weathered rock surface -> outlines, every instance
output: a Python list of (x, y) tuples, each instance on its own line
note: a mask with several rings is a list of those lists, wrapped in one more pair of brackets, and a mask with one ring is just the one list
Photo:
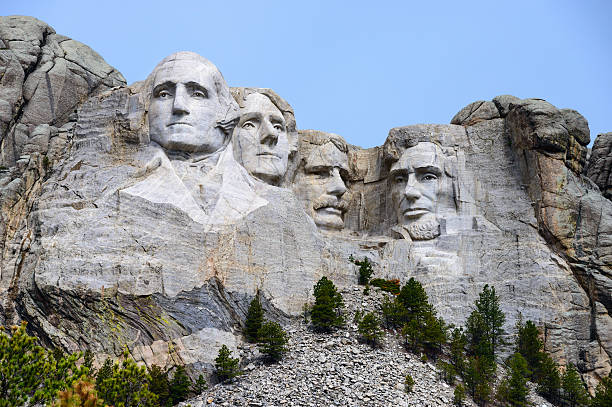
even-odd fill
[[(542, 100), (500, 96), (489, 102), (476, 102), (461, 110), (448, 125), (418, 125), (393, 128), (383, 146), (365, 149), (349, 145), (339, 136), (314, 130), (300, 131), (296, 154), (284, 147), (288, 162), (269, 184), (254, 176), (264, 158), (248, 158), (249, 169), (239, 165), (229, 137), (218, 151), (198, 157), (151, 142), (149, 127), (151, 100), (188, 96), (207, 104), (214, 90), (179, 82), (153, 90), (152, 78), (126, 86), (121, 76), (86, 46), (55, 34), (47, 25), (34, 19), (13, 17), (0, 19), (0, 36), (5, 46), (0, 108), (3, 129), (0, 189), (2, 248), (0, 260), (0, 323), (30, 322), (29, 328), (47, 343), (71, 351), (88, 348), (100, 357), (120, 354), (125, 347), (141, 362), (163, 366), (186, 364), (193, 373), (210, 368), (222, 343), (235, 350), (241, 345), (241, 328), (249, 302), (259, 290), (268, 316), (289, 325), (311, 298), (313, 284), (325, 274), (344, 290), (357, 280), (356, 268), (346, 258), (368, 256), (375, 266), (375, 277), (407, 279), (413, 276), (422, 282), (438, 312), (448, 323), (463, 324), (484, 284), (495, 285), (507, 317), (506, 329), (512, 336), (517, 318), (532, 319), (541, 329), (546, 348), (560, 363), (575, 362), (592, 385), (609, 372), (612, 352), (612, 203), (584, 173), (589, 135), (587, 120), (573, 110), (559, 109)], [(239, 110), (232, 99), (227, 109), (213, 108), (211, 112), (221, 116), (209, 130), (227, 138), (236, 123), (259, 126), (233, 114)], [(283, 130), (296, 131), (291, 115), (249, 141), (275, 147)], [(602, 138), (585, 171), (597, 180), (607, 170), (600, 157), (609, 157), (609, 143)], [(216, 68), (199, 56), (180, 54), (169, 60), (193, 59), (205, 73)], [(286, 102), (278, 103), (270, 99), (282, 115), (293, 110)], [(215, 93), (226, 85), (220, 74), (214, 79)], [(293, 355), (298, 366), (309, 364), (307, 355)], [(170, 114), (183, 117), (189, 112), (184, 105)], [(385, 402), (401, 396), (392, 390)], [(307, 331), (294, 332), (312, 340)]]
[(595, 182), (605, 197), (612, 200), (612, 133), (604, 133), (597, 136), (592, 147), (591, 154), (588, 165), (585, 169), (585, 172), (588, 177)]

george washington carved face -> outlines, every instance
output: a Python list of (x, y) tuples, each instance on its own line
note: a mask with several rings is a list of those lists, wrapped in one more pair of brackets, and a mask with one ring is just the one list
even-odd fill
[(229, 93), (229, 88), (217, 68), (210, 62), (197, 54), (188, 52), (179, 52), (164, 59), (154, 70), (149, 78), (151, 92), (148, 116), (150, 138), (168, 150), (190, 152), (211, 153), (219, 150), (228, 143), (227, 129), (223, 124), (237, 109)]

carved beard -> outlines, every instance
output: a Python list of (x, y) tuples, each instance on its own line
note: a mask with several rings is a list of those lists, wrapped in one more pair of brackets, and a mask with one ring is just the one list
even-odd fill
[(436, 218), (430, 219), (432, 218), (424, 220), (415, 222), (406, 227), (404, 226), (408, 231), (412, 240), (416, 241), (421, 240), (430, 240), (435, 238), (440, 235), (440, 225)]

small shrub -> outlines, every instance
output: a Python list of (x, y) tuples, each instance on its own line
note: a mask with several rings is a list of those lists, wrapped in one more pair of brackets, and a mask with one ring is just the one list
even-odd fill
[(197, 395), (201, 394), (208, 389), (208, 384), (206, 380), (202, 374), (200, 374), (195, 382), (192, 387), (192, 392)]
[(454, 389), (454, 393), (453, 402), (455, 406), (459, 407), (463, 406), (463, 404), (465, 397), (465, 389), (463, 385), (462, 384), (458, 384)]
[(368, 296), (370, 293), (370, 288), (369, 284), (366, 284), (366, 285), (363, 291), (363, 295)]
[(364, 341), (372, 346), (376, 346), (380, 345), (380, 341), (383, 336), (383, 332), (380, 328), (380, 322), (374, 313), (370, 312), (370, 313), (365, 314), (363, 318), (359, 321), (358, 326), (358, 331)]
[(232, 352), (224, 344), (220, 349), (217, 357), (215, 360), (215, 373), (220, 382), (224, 383), (228, 381), (241, 374), (239, 370), (239, 359), (230, 357)]
[(453, 385), (455, 381), (456, 372), (455, 367), (451, 364), (440, 360), (437, 364), (440, 379), (445, 381), (448, 385)]
[(573, 364), (569, 363), (561, 379), (563, 393), (563, 397), (565, 400), (571, 407), (587, 405), (589, 401), (589, 397), (581, 378)]
[(386, 280), (377, 278), (370, 281), (370, 285), (377, 287), (384, 291), (389, 292), (397, 296), (400, 292), (400, 282), (398, 279)]
[(131, 407), (154, 407), (158, 405), (158, 398), (156, 394), (150, 391), (149, 384), (151, 381), (151, 377), (144, 366), (138, 366), (135, 361), (128, 357), (124, 354), (125, 359), (121, 364), (115, 363), (112, 367), (112, 372), (111, 376), (103, 380), (100, 387), (96, 387), (100, 398), (102, 398), (107, 405)]
[(80, 380), (74, 382), (71, 388), (63, 391), (59, 391), (57, 400), (53, 403), (53, 407), (103, 407), (103, 401), (98, 398), (95, 388), (95, 384), (91, 377), (85, 377)]
[(422, 354), (420, 359), (422, 363), (426, 363), (428, 362), (428, 358), (426, 354), (424, 353)]
[(287, 346), (288, 340), (288, 335), (277, 322), (269, 321), (263, 324), (258, 333), (259, 341), (258, 345), (260, 350), (270, 362), (278, 362), (288, 350)]
[(608, 376), (608, 377), (603, 378), (596, 388), (596, 392), (595, 396), (592, 400), (592, 407), (608, 407), (612, 406), (612, 378)]
[[(168, 377), (167, 372), (161, 369), (160, 366), (154, 364), (149, 371), (150, 378), (149, 386), (149, 390), (157, 395), (158, 399), (158, 402), (161, 407), (166, 407), (171, 406), (170, 385)], [(112, 370), (112, 364), (111, 367)]]
[(405, 390), (406, 393), (411, 393), (413, 390), (415, 384), (414, 380), (410, 374), (406, 374), (404, 382)]
[(358, 261), (351, 255), (348, 260), (359, 266), (359, 276), (358, 281), (359, 285), (367, 285), (369, 282), (373, 273), (373, 269), (371, 264), (368, 258), (366, 256), (363, 261)]

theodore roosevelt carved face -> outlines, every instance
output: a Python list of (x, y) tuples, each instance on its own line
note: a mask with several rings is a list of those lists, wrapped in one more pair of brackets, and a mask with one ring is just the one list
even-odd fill
[(168, 150), (203, 153), (213, 153), (224, 147), (228, 141), (228, 134), (237, 116), (237, 108), (229, 92), (229, 88), (217, 68), (209, 61), (195, 53), (187, 52), (181, 52), (170, 55), (160, 62), (148, 78), (151, 92), (148, 115), (150, 139)]
[(261, 93), (249, 93), (242, 102), (240, 112), (241, 116), (237, 126), (234, 130), (233, 141), (234, 156), (247, 170), (250, 174), (272, 185), (278, 185), (286, 173), (290, 149), (288, 135), (287, 123), (281, 111), (268, 97)]
[(313, 147), (303, 161), (301, 168), (297, 171), (294, 189), (302, 201), (306, 210), (311, 216), (318, 227), (325, 230), (339, 230), (344, 228), (344, 214), (347, 209), (347, 201), (343, 198), (347, 190), (345, 182), (349, 170), (346, 144), (338, 136), (329, 134), (329, 140)]
[(435, 238), (440, 234), (437, 216), (441, 201), (452, 198), (452, 184), (445, 172), (444, 164), (445, 156), (441, 148), (436, 144), (429, 142), (421, 142), (416, 145), (405, 150), (398, 161), (393, 164), (390, 170), (389, 178), (391, 183), (391, 192), (393, 205), (396, 211), (397, 223), (407, 229), (413, 240), (426, 240)]

